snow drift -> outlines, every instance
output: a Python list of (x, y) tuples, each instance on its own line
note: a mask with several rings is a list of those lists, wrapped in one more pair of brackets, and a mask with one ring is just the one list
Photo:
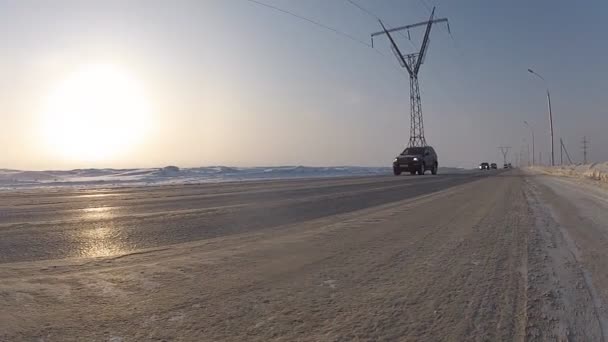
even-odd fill
[(530, 168), (550, 175), (571, 177), (591, 179), (599, 181), (604, 183), (608, 183), (608, 161), (603, 163), (598, 163), (575, 165), (565, 165), (552, 167), (536, 166)]

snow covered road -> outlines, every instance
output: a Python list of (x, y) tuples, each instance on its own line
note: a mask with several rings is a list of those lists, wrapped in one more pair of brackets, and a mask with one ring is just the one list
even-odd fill
[(417, 177), (397, 177), (389, 176), (329, 178), (321, 179), (257, 181), (213, 184), (158, 186), (105, 189), (43, 188), (18, 190), (1, 193), (0, 202), (0, 263), (7, 262), (84, 257), (124, 255), (144, 248), (150, 248), (270, 228), (348, 212), (397, 201), (472, 181), (487, 174), (473, 172), (466, 174), (459, 174)]
[[(46, 198), (23, 192), (3, 200), (0, 254), (4, 255), (0, 270), (0, 341), (27, 340), (61, 341), (80, 340), (119, 341), (160, 340), (208, 341), (243, 341), (462, 340), (566, 340), (603, 341), (607, 333), (608, 273), (608, 225), (606, 192), (591, 185), (537, 175), (525, 174), (516, 171), (433, 177), (379, 177), (238, 183), (199, 187), (175, 187), (152, 189), (128, 189), (81, 193), (47, 193)], [(6, 249), (11, 239), (27, 250), (27, 241), (44, 249), (49, 242), (61, 250), (71, 247), (44, 236), (73, 234), (81, 230), (88, 232), (72, 242), (77, 247), (86, 237), (107, 247), (105, 256), (83, 253), (37, 253), (31, 247), (27, 253)], [(113, 226), (127, 232), (138, 221), (143, 238), (132, 241), (162, 241), (154, 246), (124, 244), (112, 251), (111, 241), (122, 237), (112, 233)], [(95, 209), (108, 204), (119, 219), (104, 218), (103, 211), (90, 211), (98, 216), (72, 227), (70, 222), (81, 220), (85, 202)], [(205, 208), (229, 212), (232, 220), (206, 224), (219, 214), (200, 211)], [(164, 242), (161, 227), (183, 233), (188, 238)], [(209, 229), (217, 225), (225, 228), (214, 235), (196, 235), (194, 227)], [(246, 207), (264, 215), (254, 215)]]

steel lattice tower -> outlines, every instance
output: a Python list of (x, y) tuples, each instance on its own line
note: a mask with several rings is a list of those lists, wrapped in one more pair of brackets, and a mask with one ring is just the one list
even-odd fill
[(504, 165), (507, 165), (507, 159), (508, 153), (511, 148), (510, 146), (501, 146), (497, 148), (502, 152)]
[[(379, 35), (386, 34), (391, 43), (391, 47), (394, 53), (402, 67), (407, 69), (410, 77), (410, 135), (408, 147), (419, 147), (427, 145), (424, 134), (424, 130), (420, 92), (418, 78), (420, 67), (423, 64), (428, 46), (431, 28), (433, 23), (447, 22), (449, 32), (448, 18), (434, 19), (435, 8), (433, 8), (430, 18), (428, 21), (418, 23), (395, 28), (387, 30), (383, 23), (380, 21), (383, 31), (378, 32), (371, 34), (373, 48), (373, 37)], [(409, 37), (409, 29), (426, 25), (426, 30), (420, 52), (406, 55), (402, 54), (390, 33), (403, 30), (408, 30)]]
[[(422, 113), (420, 92), (419, 87), (418, 76), (410, 74), (410, 111), (411, 115), (410, 120), (410, 136), (408, 146), (411, 147), (421, 147), (427, 145), (424, 135), (424, 127)], [(411, 54), (407, 56), (407, 62), (410, 66), (411, 69), (415, 65), (417, 58), (417, 54)]]

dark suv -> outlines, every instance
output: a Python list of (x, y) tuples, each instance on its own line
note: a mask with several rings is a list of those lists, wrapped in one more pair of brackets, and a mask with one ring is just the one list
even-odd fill
[(417, 173), (421, 175), (427, 170), (431, 170), (433, 175), (437, 174), (438, 164), (437, 154), (432, 146), (426, 146), (424, 147), (408, 147), (399, 155), (393, 160), (393, 169), (394, 175), (399, 175), (403, 172), (409, 172), (413, 175)]

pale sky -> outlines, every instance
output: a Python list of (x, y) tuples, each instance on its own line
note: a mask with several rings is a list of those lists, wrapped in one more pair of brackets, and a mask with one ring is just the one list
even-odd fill
[[(409, 78), (392, 55), (386, 39), (375, 40), (377, 51), (332, 32), (245, 0), (164, 1), (13, 1), (0, 1), (0, 147), (0, 168), (35, 169), (60, 169), (94, 167), (210, 166), (335, 165), (390, 166), (394, 156), (403, 149), (409, 138)], [(545, 84), (525, 71), (531, 67), (546, 79), (552, 95), (556, 143), (556, 159), (559, 163), (559, 137), (563, 138), (573, 160), (582, 161), (581, 140), (586, 135), (591, 141), (590, 160), (608, 161), (608, 83), (606, 29), (608, 1), (590, 1), (384, 0), (357, 0), (392, 27), (428, 19), (428, 7), (437, 5), (437, 16), (449, 18), (454, 40), (442, 26), (433, 27), (428, 55), (420, 73), (426, 140), (436, 149), (442, 166), (472, 167), (482, 161), (501, 162), (497, 146), (508, 145), (518, 154), (531, 140), (525, 119), (535, 128), (536, 148), (548, 162), (549, 142)], [(377, 21), (345, 0), (259, 0), (304, 16), (368, 42), (370, 33), (380, 30)], [(423, 29), (412, 31), (412, 45), (402, 36), (396, 36), (405, 53), (412, 53), (422, 37)], [(112, 111), (103, 119), (87, 120), (87, 115)], [(93, 82), (96, 97), (81, 97)], [(101, 138), (111, 143), (94, 143)]]

